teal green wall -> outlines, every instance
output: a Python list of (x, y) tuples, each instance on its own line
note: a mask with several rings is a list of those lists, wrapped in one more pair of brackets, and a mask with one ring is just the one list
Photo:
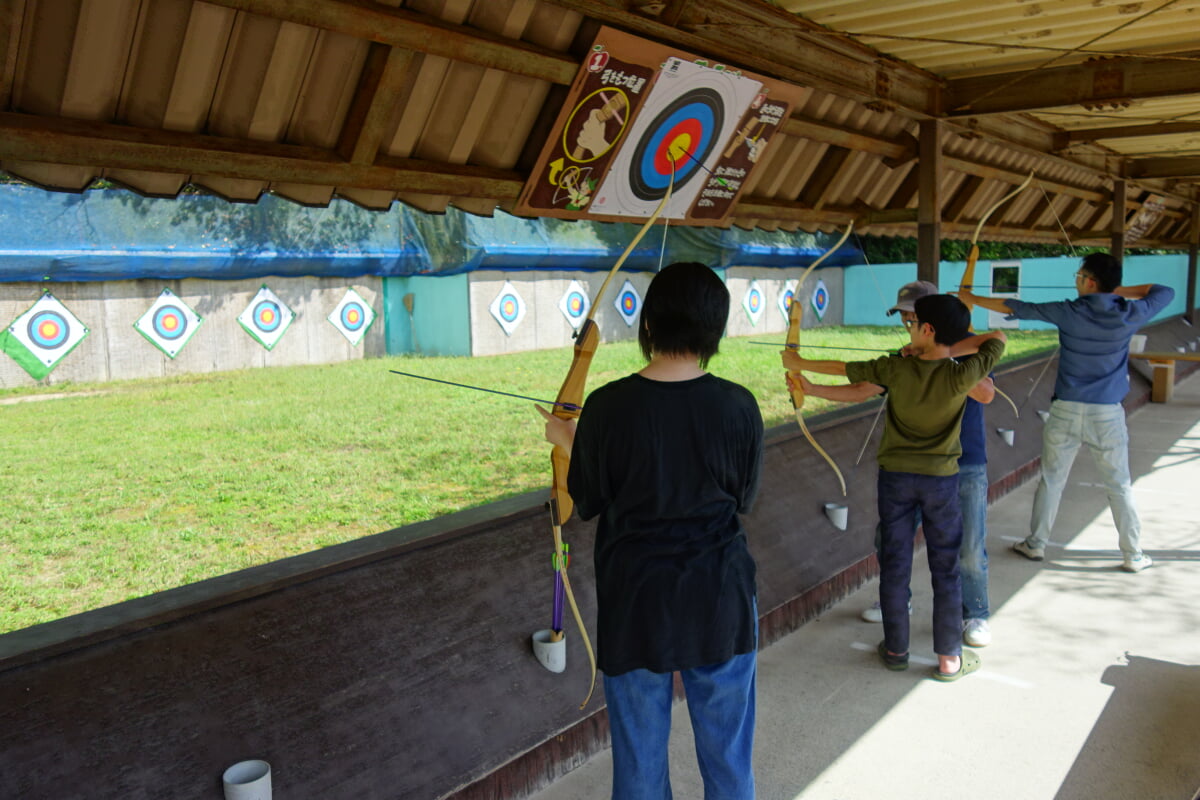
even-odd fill
[[(470, 356), (471, 352), (470, 309), (467, 272), (453, 275), (392, 277), (383, 278), (384, 298), (384, 312), (386, 323), (386, 352), (390, 355)], [(413, 294), (413, 311), (411, 319), (402, 299), (409, 293)]]
[[(916, 279), (916, 264), (857, 265), (845, 268), (844, 315), (846, 325), (896, 325), (896, 317), (886, 317), (886, 311), (894, 302), (898, 288)], [(1020, 298), (1030, 302), (1046, 302), (1076, 297), (1073, 277), (1081, 259), (1073, 257), (1020, 259)], [(1124, 261), (1123, 284), (1159, 283), (1176, 288), (1176, 298), (1157, 318), (1161, 319), (1183, 313), (1186, 309), (1187, 254), (1131, 256)], [(939, 271), (941, 291), (955, 291), (967, 264), (959, 262), (941, 262)], [(973, 325), (977, 328), (988, 328), (988, 311), (976, 308), (973, 313)], [(977, 281), (984, 281), (990, 273), (990, 261), (980, 260), (977, 269)], [(1051, 328), (1049, 323), (1022, 321), (1020, 327), (1026, 329)], [(987, 287), (977, 287), (976, 291), (985, 295)]]

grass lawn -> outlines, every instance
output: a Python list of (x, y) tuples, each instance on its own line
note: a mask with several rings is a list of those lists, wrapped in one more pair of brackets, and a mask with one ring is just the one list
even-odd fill
[[(393, 369), (553, 400), (571, 359), (570, 348), (481, 358), (391, 357), (323, 366), (275, 368), (106, 384), (0, 390), (0, 453), (7, 499), (0, 510), (0, 633), (479, 505), (549, 485), (549, 446), (542, 438), (543, 423), (528, 402), (392, 375)], [(746, 385), (757, 395), (768, 428), (792, 417), (776, 348), (730, 338), (710, 365), (711, 372)], [(893, 349), (906, 340), (899, 328), (856, 327), (806, 330), (804, 344)], [(589, 389), (639, 369), (643, 361), (633, 341), (600, 346), (587, 382)], [(1056, 346), (1056, 332), (1012, 332), (1006, 360)], [(811, 350), (812, 358), (871, 359), (872, 353)], [(818, 413), (829, 406), (815, 397), (806, 403), (806, 413)]]

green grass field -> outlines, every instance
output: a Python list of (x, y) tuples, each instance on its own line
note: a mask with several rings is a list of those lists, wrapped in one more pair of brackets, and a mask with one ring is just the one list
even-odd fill
[[(543, 423), (528, 402), (392, 375), (393, 369), (553, 400), (570, 362), (567, 349), (478, 358), (384, 358), (330, 365), (202, 374), (170, 379), (0, 390), (0, 452), (6, 495), (0, 514), (0, 633), (491, 502), (549, 484), (549, 446), (542, 438)], [(710, 365), (711, 372), (746, 385), (758, 398), (768, 428), (793, 417), (776, 348), (730, 338)], [(899, 328), (857, 327), (805, 331), (804, 344), (893, 349), (906, 340)], [(589, 389), (639, 369), (642, 363), (635, 342), (601, 344), (587, 382)], [(1053, 347), (1057, 337), (1051, 332), (1013, 332), (1005, 360)], [(812, 349), (810, 357), (853, 360), (873, 357), (870, 353)], [(829, 408), (822, 400), (810, 399), (804, 409), (811, 415)]]

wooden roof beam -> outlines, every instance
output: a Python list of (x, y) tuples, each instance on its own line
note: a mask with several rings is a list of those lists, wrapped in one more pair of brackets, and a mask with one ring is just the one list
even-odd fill
[(1117, 126), (1077, 129), (1055, 133), (1055, 149), (1059, 150), (1064, 149), (1074, 142), (1090, 142), (1126, 138), (1148, 137), (1186, 133), (1200, 132), (1200, 123), (1192, 122), (1163, 122), (1154, 124)]
[(1134, 159), (1129, 164), (1129, 178), (1147, 178), (1196, 179), (1200, 178), (1200, 157), (1163, 157), (1157, 158)]
[(1200, 93), (1200, 72), (1193, 61), (1157, 59), (1148, 57), (1092, 60), (1076, 65), (949, 80), (946, 89), (946, 108), (950, 117), (1022, 112), (1078, 105), (1087, 107), (1122, 106), (1133, 100), (1188, 95)]

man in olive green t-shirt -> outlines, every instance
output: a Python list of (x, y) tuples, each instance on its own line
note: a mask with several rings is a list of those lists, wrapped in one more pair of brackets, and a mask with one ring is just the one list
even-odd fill
[[(908, 603), (915, 511), (920, 510), (934, 592), (934, 649), (940, 659), (936, 678), (951, 681), (979, 668), (979, 657), (973, 653), (961, 654), (961, 588), (958, 572), (958, 558), (962, 537), (962, 518), (958, 498), (958, 459), (961, 454), (960, 426), (968, 393), (990, 372), (1002, 354), (1006, 338), (1000, 330), (966, 339), (971, 313), (957, 298), (945, 294), (924, 296), (915, 302), (916, 322), (908, 328), (915, 357), (887, 356), (870, 361), (850, 362), (808, 360), (793, 351), (784, 351), (783, 362), (786, 369), (844, 376), (854, 383), (866, 381), (887, 388), (889, 397), (885, 427), (878, 453), (879, 471), (877, 494), (881, 529), (880, 562), (880, 600), (885, 636), (877, 651), (888, 669), (907, 669), (909, 637)], [(950, 344), (978, 344), (978, 353), (956, 361), (950, 357)]]

